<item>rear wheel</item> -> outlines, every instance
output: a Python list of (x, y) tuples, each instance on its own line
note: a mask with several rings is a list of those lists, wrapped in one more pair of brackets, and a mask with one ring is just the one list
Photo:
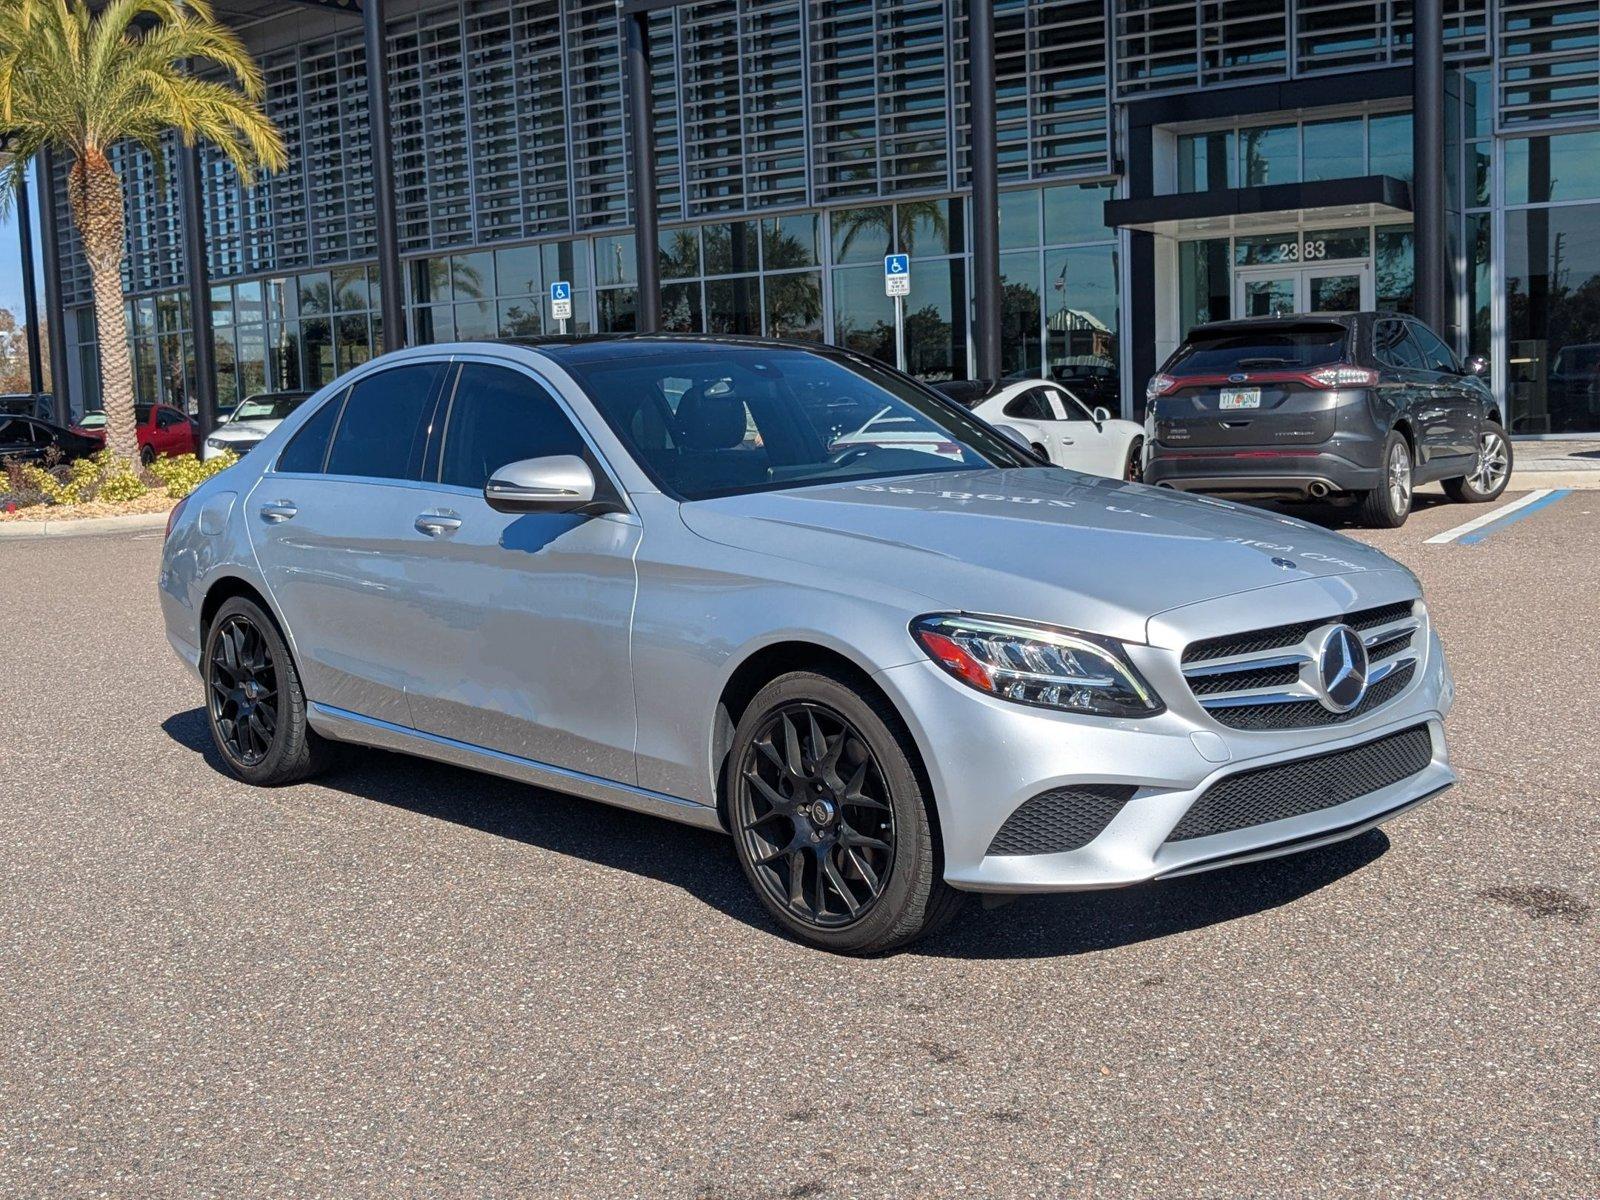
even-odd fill
[(223, 604), (208, 629), (202, 662), (209, 720), (214, 743), (229, 770), (248, 783), (266, 786), (286, 784), (308, 778), (325, 764), (329, 746), (308, 726), (305, 697), (291, 655), (273, 620), (255, 603), (244, 597), (233, 597)]
[(931, 807), (912, 762), (906, 737), (896, 716), (883, 701), (842, 678), (826, 673), (794, 672), (771, 682), (753, 699), (739, 723), (728, 762), (729, 815), (740, 864), (764, 906), (790, 934), (818, 946), (843, 953), (872, 954), (894, 949), (940, 926), (956, 913), (962, 897), (939, 877)]
[(1479, 435), (1479, 455), (1476, 470), (1465, 476), (1443, 481), (1443, 488), (1451, 499), (1458, 502), (1479, 503), (1490, 501), (1500, 496), (1508, 485), (1513, 466), (1513, 451), (1506, 432), (1500, 425), (1486, 421)]
[(1128, 482), (1142, 482), (1143, 474), (1142, 456), (1144, 443), (1143, 437), (1136, 437), (1130, 445), (1124, 472), (1124, 479)]
[(1362, 495), (1357, 508), (1357, 519), (1364, 526), (1374, 528), (1395, 528), (1403, 525), (1410, 513), (1413, 501), (1413, 479), (1410, 447), (1403, 435), (1392, 430), (1385, 442), (1380, 461), (1382, 465), (1382, 481), (1380, 485)]

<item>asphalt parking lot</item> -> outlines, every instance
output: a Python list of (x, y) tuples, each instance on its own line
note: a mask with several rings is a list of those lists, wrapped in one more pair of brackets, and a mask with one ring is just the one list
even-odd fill
[(1461, 693), (1450, 727), (1461, 786), (1379, 832), (1286, 860), (1113, 893), (1028, 898), (996, 911), (970, 910), (944, 934), (887, 960), (837, 959), (782, 939), (758, 908), (722, 839), (686, 828), (380, 752), (355, 755), (319, 783), (264, 793), (230, 781), (211, 760), (199, 691), (163, 641), (154, 593), (159, 533), (6, 541), (0, 545), (0, 1187), (6, 1196), (680, 1196), (684, 1197), (1449, 1195), (1582, 1197), (1600, 1194), (1600, 740), (1594, 729), (1600, 662), (1600, 492), (1576, 491), (1473, 543), (1425, 541), (1476, 513), (1429, 499), (1400, 531), (1360, 534), (1420, 572)]

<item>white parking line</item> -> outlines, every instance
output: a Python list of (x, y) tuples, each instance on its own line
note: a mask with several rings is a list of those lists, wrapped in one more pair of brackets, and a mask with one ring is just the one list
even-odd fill
[(1535, 490), (1513, 501), (1492, 510), (1461, 525), (1426, 539), (1424, 544), (1436, 544), (1452, 542), (1516, 511), (1542, 500), (1557, 489), (1545, 488)]

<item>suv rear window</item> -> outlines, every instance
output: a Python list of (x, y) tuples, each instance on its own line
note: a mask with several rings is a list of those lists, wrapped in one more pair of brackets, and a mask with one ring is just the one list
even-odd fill
[(1284, 328), (1225, 330), (1191, 335), (1164, 370), (1168, 374), (1197, 375), (1221, 375), (1250, 370), (1297, 370), (1341, 362), (1345, 357), (1347, 330), (1343, 325), (1315, 325)]

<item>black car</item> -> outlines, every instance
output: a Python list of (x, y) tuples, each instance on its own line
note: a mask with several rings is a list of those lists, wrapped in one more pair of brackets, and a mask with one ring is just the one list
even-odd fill
[(69, 461), (89, 456), (103, 448), (101, 442), (50, 422), (33, 417), (0, 415), (0, 462), (13, 459), (28, 462), (43, 462), (49, 457), (52, 449), (58, 452), (60, 461)]
[(53, 398), (49, 394), (39, 393), (0, 393), (0, 415), (32, 416), (47, 421), (52, 414)]
[(1492, 500), (1505, 490), (1512, 470), (1512, 450), (1498, 406), (1482, 378), (1483, 360), (1466, 365), (1422, 322), (1403, 314), (1380, 312), (1247, 319), (1212, 323), (1195, 328), (1147, 386), (1145, 482), (1186, 490), (1243, 498), (1331, 500), (1356, 504), (1362, 524), (1393, 528), (1406, 521), (1416, 484), (1441, 480), (1450, 498), (1471, 503)]

